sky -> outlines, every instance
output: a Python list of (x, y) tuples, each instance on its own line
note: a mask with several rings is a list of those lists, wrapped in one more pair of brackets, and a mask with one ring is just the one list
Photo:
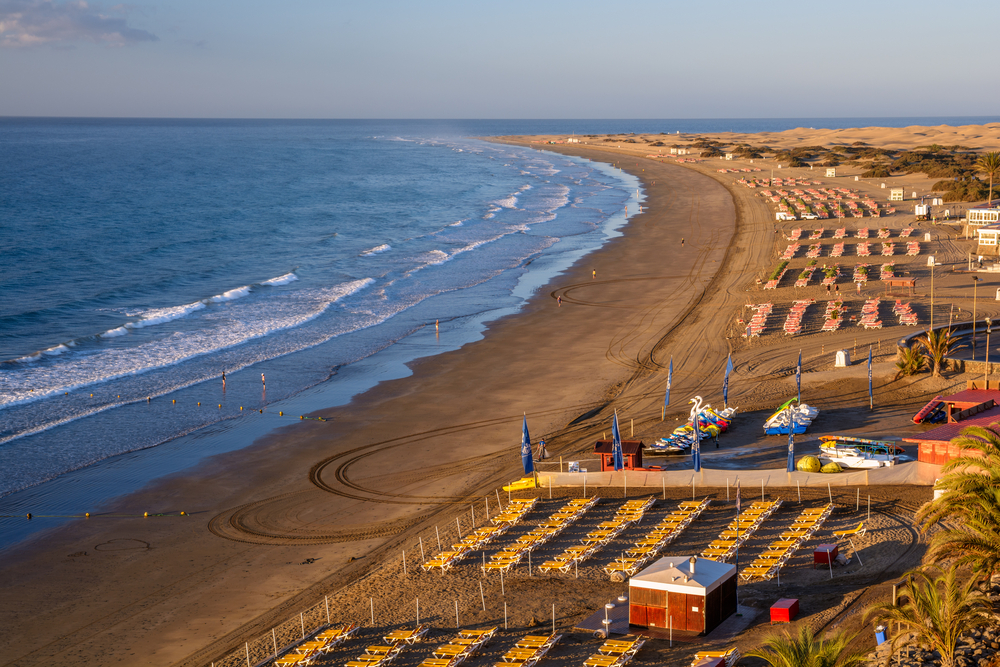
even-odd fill
[(302, 0), (221, 2), (217, 0), (151, 0), (120, 4), (100, 1), (0, 0), (0, 116), (55, 116), (249, 118), (783, 118), (959, 116), (997, 115), (1000, 95), (994, 76), (997, 54), (995, 27), (1000, 21), (1000, 3), (993, 1), (849, 0), (827, 3), (776, 0), (768, 2), (532, 0), (480, 1)]

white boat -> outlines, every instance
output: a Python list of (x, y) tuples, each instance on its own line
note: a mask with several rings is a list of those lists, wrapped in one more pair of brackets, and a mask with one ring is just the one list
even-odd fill
[(888, 451), (867, 451), (856, 447), (841, 445), (825, 445), (820, 448), (819, 457), (822, 463), (834, 462), (845, 468), (860, 469), (890, 467), (899, 462), (900, 457)]

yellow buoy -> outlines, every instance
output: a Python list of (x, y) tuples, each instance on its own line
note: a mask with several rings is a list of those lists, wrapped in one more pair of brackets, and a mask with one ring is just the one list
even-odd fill
[(300, 420), (304, 419), (304, 416), (302, 415), (300, 415)]
[(173, 403), (175, 404), (176, 403), (176, 399), (173, 399), (172, 402)]
[(283, 412), (281, 411), (279, 411), (279, 416), (283, 416)]
[(149, 515), (149, 513), (148, 512), (144, 512), (144, 517), (148, 517)]
[(222, 406), (221, 405), (220, 403), (218, 406), (218, 407), (220, 410)]
[(798, 462), (796, 466), (797, 470), (804, 472), (809, 472), (814, 473), (819, 471), (821, 467), (821, 464), (818, 458), (814, 456), (803, 456)]
[(85, 515), (86, 518), (89, 518), (91, 516), (89, 512), (88, 511)]
[(832, 461), (824, 465), (820, 469), (820, 473), (839, 473), (843, 471), (843, 468), (837, 463)]
[(182, 516), (186, 516), (186, 512), (185, 511), (181, 511), (180, 514)]
[(240, 406), (240, 411), (243, 411), (243, 406)]
[(197, 405), (200, 406), (201, 406), (201, 402), (198, 402)]

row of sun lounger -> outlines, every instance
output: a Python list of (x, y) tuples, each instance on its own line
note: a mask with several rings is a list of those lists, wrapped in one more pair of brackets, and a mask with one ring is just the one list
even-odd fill
[(882, 323), (879, 319), (878, 307), (881, 299), (877, 298), (867, 300), (862, 308), (862, 315), (858, 323), (866, 329), (882, 329)]
[(842, 300), (832, 300), (827, 302), (826, 309), (824, 316), (824, 325), (822, 329), (823, 332), (838, 330), (843, 320), (844, 314), (844, 305)]
[(450, 550), (443, 551), (421, 565), (425, 571), (439, 570), (444, 571), (449, 570), (468, 555), (473, 552), (481, 549), (508, 530), (510, 524), (500, 524), (500, 525), (481, 527), (466, 536), (459, 542), (452, 545)]
[(823, 507), (807, 509), (802, 512), (788, 530), (782, 532), (779, 539), (771, 543), (766, 551), (759, 556), (739, 574), (743, 580), (759, 579), (769, 580), (778, 574), (781, 567), (791, 558), (801, 545), (814, 535), (833, 511), (833, 504), (827, 504)]
[(514, 543), (493, 555), (490, 561), (482, 566), (484, 573), (495, 572), (507, 573), (521, 562), (528, 554), (562, 532), (581, 517), (599, 501), (598, 497), (587, 499), (574, 499), (565, 505), (547, 519), (539, 524), (530, 532), (518, 538)]
[(737, 549), (753, 535), (760, 527), (781, 505), (781, 500), (754, 502), (751, 506), (742, 512), (737, 519), (730, 523), (728, 528), (721, 534), (718, 540), (713, 541), (700, 556), (722, 562), (726, 562), (735, 555)]
[(346, 663), (346, 667), (385, 667), (393, 662), (405, 647), (418, 642), (426, 635), (430, 628), (428, 624), (422, 624), (411, 630), (398, 629), (383, 637), (385, 644), (368, 646), (363, 654), (355, 659)]
[(494, 667), (532, 667), (542, 660), (552, 647), (563, 637), (559, 633), (548, 636), (537, 636), (529, 635), (524, 637), (516, 643), (514, 648), (505, 653), (500, 662), (496, 663)]
[(429, 658), (420, 663), (419, 667), (456, 667), (479, 652), (495, 635), (498, 628), (494, 627), (486, 630), (464, 630), (459, 632), (457, 636), (447, 644), (439, 646), (432, 652), (433, 658)]
[(871, 255), (869, 244), (866, 242), (856, 244), (856, 252), (858, 256), (866, 257)]
[(837, 279), (841, 275), (840, 266), (839, 264), (835, 264), (832, 268), (833, 268), (833, 275), (829, 276), (825, 276), (822, 282), (823, 285), (831, 285), (835, 284)]
[(894, 255), (895, 249), (895, 243), (883, 243), (881, 246), (881, 254), (884, 256), (890, 256)]
[(491, 519), (493, 526), (488, 526), (476, 529), (448, 550), (441, 552), (421, 565), (425, 571), (437, 570), (446, 571), (450, 569), (468, 555), (474, 551), (480, 550), (519, 522), (527, 512), (534, 508), (538, 498), (512, 500), (499, 514)]
[(910, 303), (903, 304), (900, 300), (897, 300), (893, 307), (893, 314), (899, 318), (899, 325), (915, 326), (918, 324), (917, 319), (917, 315), (913, 312)]
[(503, 525), (512, 526), (520, 522), (524, 515), (535, 507), (538, 501), (537, 497), (528, 499), (519, 499), (511, 500), (507, 506), (498, 515), (494, 516), (491, 520), (494, 525)]
[(920, 251), (920, 247), (919, 242), (912, 241), (907, 243), (907, 256), (915, 256), (919, 255)]
[(621, 640), (608, 640), (598, 649), (598, 653), (591, 656), (584, 662), (584, 667), (621, 667), (630, 661), (644, 644), (646, 640), (638, 637), (633, 639)]
[(808, 285), (808, 283), (816, 269), (816, 266), (809, 266), (805, 268), (796, 281), (794, 287), (804, 287)]
[(558, 556), (553, 559), (542, 564), (538, 569), (543, 572), (556, 571), (564, 573), (588, 559), (617, 537), (629, 527), (638, 522), (649, 508), (655, 503), (655, 499), (651, 496), (644, 500), (634, 500), (628, 501), (621, 506), (613, 519), (600, 523), (596, 530), (589, 532), (579, 545), (571, 546)]
[(806, 257), (810, 259), (817, 258), (820, 256), (822, 245), (817, 243), (818, 244), (812, 244), (807, 251)]
[(356, 624), (351, 624), (336, 626), (323, 631), (310, 640), (298, 644), (275, 660), (273, 664), (282, 667), (297, 667), (311, 664), (317, 659), (334, 650), (359, 630)]
[(706, 664), (713, 659), (723, 658), (727, 667), (732, 667), (737, 664), (742, 656), (737, 646), (726, 650), (709, 650), (697, 652), (691, 664), (691, 667), (697, 667), (702, 664)]
[(854, 266), (853, 282), (863, 284), (867, 282), (868, 276), (868, 264), (858, 264)]
[(884, 281), (894, 277), (895, 273), (895, 263), (888, 263), (882, 265), (880, 269), (880, 280)]
[(773, 308), (773, 304), (770, 302), (750, 306), (755, 312), (750, 321), (747, 328), (748, 330), (744, 337), (756, 337), (763, 333), (766, 326), (767, 319)]
[(658, 556), (661, 551), (681, 534), (710, 504), (710, 499), (707, 498), (701, 501), (685, 501), (680, 503), (678, 509), (668, 515), (660, 523), (613, 562), (604, 568), (606, 573), (613, 576), (619, 572), (627, 576), (633, 576)]
[(839, 257), (843, 256), (845, 248), (845, 243), (841, 242), (841, 243), (834, 244), (833, 248), (830, 253), (830, 257)]
[(812, 299), (795, 301), (786, 319), (784, 326), (784, 331), (786, 335), (796, 335), (800, 333), (802, 328), (802, 318), (804, 315), (807, 307), (816, 301)]
[(788, 260), (793, 258), (797, 252), (800, 246), (798, 243), (792, 243), (786, 247), (786, 249), (781, 256), (781, 259)]

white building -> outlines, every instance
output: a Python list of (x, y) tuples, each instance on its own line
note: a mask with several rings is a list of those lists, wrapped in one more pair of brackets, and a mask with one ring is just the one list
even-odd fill
[(1000, 222), (1000, 208), (976, 208), (967, 210), (966, 223), (971, 226), (978, 226), (991, 225)]
[(975, 230), (978, 238), (978, 254), (985, 254), (996, 255), (1000, 249), (1000, 223), (982, 225)]

